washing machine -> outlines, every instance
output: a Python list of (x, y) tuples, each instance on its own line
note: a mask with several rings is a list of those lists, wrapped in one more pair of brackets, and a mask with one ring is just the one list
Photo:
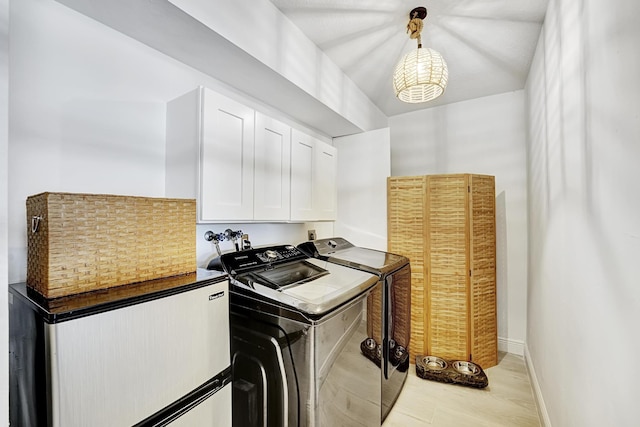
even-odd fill
[(367, 297), (367, 337), (361, 344), (361, 351), (375, 363), (380, 365), (381, 411), (381, 422), (385, 419), (400, 394), (408, 373), (409, 361), (409, 349), (411, 314), (411, 272), (409, 259), (400, 255), (377, 250), (359, 247), (340, 237), (305, 242), (297, 246), (301, 251), (310, 257), (375, 275), (379, 282), (378, 291), (371, 292)]
[(369, 295), (380, 287), (378, 277), (374, 274), (309, 257), (293, 245), (280, 245), (223, 254), (219, 261), (230, 278), (230, 318), (233, 385), (232, 410), (233, 425), (245, 427), (256, 426), (379, 426), (382, 397), (379, 388), (380, 368), (362, 355), (361, 344), (367, 337), (367, 303)]

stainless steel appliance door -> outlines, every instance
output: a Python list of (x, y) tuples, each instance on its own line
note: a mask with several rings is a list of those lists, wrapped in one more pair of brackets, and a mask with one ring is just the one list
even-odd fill
[(409, 361), (408, 347), (410, 336), (410, 266), (407, 265), (401, 269), (391, 274), (384, 276), (383, 287), (383, 317), (384, 321), (383, 328), (382, 392), (382, 421), (386, 418), (398, 397), (402, 389), (408, 373)]
[[(291, 357), (290, 344), (296, 344), (296, 337), (306, 341), (300, 326), (288, 321), (277, 322), (261, 321), (251, 315), (247, 316), (240, 312), (243, 308), (234, 308), (232, 315), (233, 385), (233, 425), (237, 427), (258, 427), (262, 426), (285, 427), (299, 426), (300, 412), (300, 401), (296, 371), (299, 367), (295, 366)], [(294, 331), (285, 331), (284, 327), (293, 327)], [(300, 371), (301, 376), (305, 371)]]
[(52, 426), (68, 427), (132, 425), (177, 400), (230, 365), (228, 301), (228, 282), (225, 281), (174, 295), (94, 315), (46, 326), (45, 330), (49, 363), (47, 375), (50, 388)]
[[(363, 427), (381, 426), (381, 404), (380, 367), (364, 356), (360, 349), (361, 343), (367, 338), (366, 311), (367, 293), (353, 302), (320, 321), (313, 330), (315, 347), (315, 384), (312, 392), (317, 395), (317, 401), (310, 409), (313, 422), (308, 425), (327, 427), (338, 426)], [(377, 285), (372, 292), (377, 292), (381, 286)]]

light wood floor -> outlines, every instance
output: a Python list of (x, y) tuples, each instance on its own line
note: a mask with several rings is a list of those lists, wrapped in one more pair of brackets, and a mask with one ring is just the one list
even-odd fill
[(418, 427), (422, 426), (449, 427), (499, 427), (518, 427), (541, 426), (523, 357), (507, 353), (500, 353), (498, 365), (485, 370), (489, 380), (489, 386), (483, 390), (457, 385), (447, 384), (421, 379), (415, 375), (415, 365), (411, 365), (410, 371), (400, 396), (382, 427)]

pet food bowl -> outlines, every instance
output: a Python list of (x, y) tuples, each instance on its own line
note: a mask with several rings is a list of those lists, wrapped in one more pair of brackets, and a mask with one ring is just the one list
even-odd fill
[(488, 377), (479, 365), (468, 361), (452, 361), (429, 355), (416, 357), (416, 375), (421, 378), (434, 381), (457, 384), (477, 388), (484, 388), (488, 386)]
[(474, 376), (478, 375), (481, 371), (479, 366), (471, 362), (465, 361), (454, 361), (452, 365), (455, 370), (461, 374)]
[(365, 347), (370, 350), (374, 350), (375, 349), (377, 345), (374, 339), (372, 338), (367, 338), (364, 342)]
[(442, 370), (446, 369), (448, 364), (447, 363), (444, 359), (434, 356), (426, 356), (422, 358), (422, 362), (424, 366), (428, 369), (433, 370)]

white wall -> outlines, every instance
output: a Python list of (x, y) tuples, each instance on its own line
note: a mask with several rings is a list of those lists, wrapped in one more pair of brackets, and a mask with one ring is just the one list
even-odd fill
[(473, 173), (493, 175), (496, 181), (497, 263), (498, 331), (499, 349), (523, 355), (526, 323), (526, 263), (527, 251), (526, 208), (526, 173), (524, 91), (517, 91), (448, 105), (396, 116), (390, 118), (391, 138), (391, 172), (393, 176), (400, 176), (455, 173)]
[[(361, 129), (366, 130), (376, 129), (386, 125), (386, 117), (346, 75), (297, 27), (268, 0), (253, 0), (249, 2), (234, 2), (226, 0), (210, 0), (205, 2), (198, 0), (171, 0), (172, 3), (209, 27), (278, 73)], [(229, 19), (237, 16), (239, 20)]]
[[(10, 108), (8, 217), (9, 221), (9, 283), (23, 281), (26, 277), (26, 233), (25, 200), (30, 195), (45, 191), (106, 193), (160, 197), (164, 196), (164, 162), (165, 102), (200, 85), (205, 85), (303, 129), (328, 142), (330, 138), (304, 126), (241, 93), (130, 38), (51, 0), (19, 0), (11, 3), (10, 73), (11, 77)], [(302, 224), (281, 224), (270, 227), (250, 226), (252, 242), (256, 245), (275, 243), (274, 234), (280, 234), (294, 244), (306, 239), (306, 226)], [(315, 227), (327, 237), (331, 234), (326, 224)], [(209, 246), (198, 243), (198, 249), (211, 250)], [(208, 255), (198, 252), (199, 261)], [(198, 242), (204, 233), (199, 229)], [(233, 224), (232, 229), (244, 228)]]
[(8, 353), (4, 344), (8, 342), (8, 303), (7, 299), (8, 273), (7, 250), (8, 244), (7, 233), (8, 229), (7, 210), (8, 177), (7, 173), (8, 165), (8, 75), (9, 43), (8, 39), (9, 33), (9, 4), (8, 0), (0, 0), (0, 101), (0, 139), (0, 344), (0, 393), (0, 425), (8, 425)]
[(636, 266), (640, 257), (640, 142), (640, 57), (638, 53), (640, 4), (635, 1), (551, 0), (526, 88), (528, 108), (529, 277), (527, 339), (528, 362), (534, 373), (534, 389), (542, 402), (543, 418), (548, 426), (637, 426), (637, 369), (637, 356), (640, 352), (637, 328), (640, 323), (640, 289)]
[[(167, 101), (200, 85), (205, 85), (329, 142), (330, 138), (247, 96), (238, 90), (227, 86), (52, 0), (21, 0), (11, 2), (10, 11), (6, 0), (0, 0), (0, 18), (1, 92), (9, 103), (0, 108), (0, 341), (7, 344), (7, 283), (24, 281), (26, 277), (26, 223), (25, 200), (30, 195), (45, 191), (109, 193), (155, 197), (164, 197), (165, 105)], [(222, 232), (227, 228), (240, 229), (249, 234), (254, 246), (282, 243), (296, 244), (307, 239), (307, 228), (315, 228), (319, 237), (333, 236), (333, 223), (305, 224), (236, 224), (198, 225), (196, 240), (198, 264), (202, 266), (214, 255), (214, 247), (202, 238), (206, 229)], [(0, 355), (0, 426), (8, 421), (8, 355), (4, 351)], [(231, 243), (223, 242), (222, 251), (232, 250)], [(7, 66), (11, 85), (7, 94)], [(12, 23), (8, 40), (7, 19)]]
[[(8, 0), (0, 0), (0, 76), (2, 99), (9, 101), (0, 108), (0, 341), (7, 349), (7, 283), (24, 281), (26, 277), (26, 223), (25, 200), (30, 195), (45, 191), (108, 193), (164, 197), (165, 105), (167, 101), (200, 85), (205, 85), (310, 133), (329, 143), (330, 138), (211, 78), (70, 9), (52, 0), (13, 0), (9, 11)], [(255, 246), (280, 243), (298, 244), (306, 239), (308, 228), (315, 228), (319, 237), (333, 236), (332, 223), (307, 224), (223, 224), (197, 227), (196, 246), (199, 265), (204, 265), (214, 253), (213, 246), (203, 240), (204, 232), (209, 229), (221, 232), (227, 228), (240, 229), (249, 234)], [(0, 425), (6, 425), (8, 418), (8, 355), (3, 351), (0, 355)], [(231, 250), (231, 245), (224, 241), (222, 250)], [(8, 88), (7, 67), (10, 77), (10, 92)], [(10, 38), (7, 27), (11, 21)]]
[(334, 144), (338, 150), (338, 213), (334, 228), (335, 234), (346, 239), (357, 246), (386, 251), (387, 247), (387, 178), (390, 174), (390, 128), (384, 128), (376, 130), (342, 137), (334, 139)]
[[(229, 228), (234, 231), (239, 230), (248, 235), (253, 247), (287, 244), (297, 245), (307, 240), (307, 230), (312, 229), (316, 231), (317, 239), (333, 237), (333, 222), (314, 222), (293, 224), (279, 223), (211, 224), (197, 224), (196, 241), (197, 263), (199, 267), (206, 267), (210, 261), (218, 256), (214, 243), (204, 240), (204, 234), (210, 230), (216, 233), (222, 233)], [(233, 242), (225, 241), (218, 244), (222, 253), (230, 252), (235, 250)]]

